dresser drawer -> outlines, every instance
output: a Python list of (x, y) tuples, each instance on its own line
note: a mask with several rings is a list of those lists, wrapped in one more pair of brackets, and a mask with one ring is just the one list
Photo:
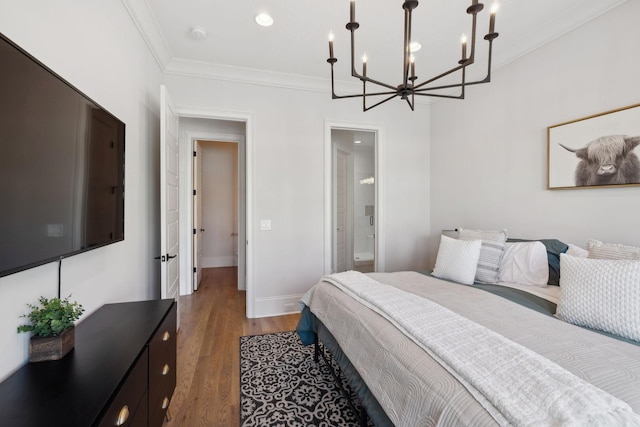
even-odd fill
[(177, 323), (176, 310), (176, 305), (174, 305), (158, 329), (149, 343), (149, 427), (161, 427), (169, 403), (176, 385), (176, 327)]
[(98, 427), (126, 426), (124, 427), (138, 427), (146, 426), (146, 417), (140, 416), (142, 414), (135, 414), (139, 411), (147, 412), (146, 408), (148, 403), (146, 397), (148, 373), (148, 349), (145, 349), (136, 362), (131, 372), (126, 378), (125, 382), (121, 386), (114, 399), (106, 411)]

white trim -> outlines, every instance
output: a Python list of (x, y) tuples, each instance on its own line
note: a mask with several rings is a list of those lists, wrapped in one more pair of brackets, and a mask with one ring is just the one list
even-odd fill
[(324, 274), (331, 274), (332, 256), (332, 237), (333, 233), (332, 222), (332, 170), (331, 166), (332, 158), (332, 152), (331, 129), (340, 129), (376, 132), (375, 155), (376, 192), (375, 205), (376, 212), (375, 249), (375, 271), (384, 272), (386, 255), (385, 251), (384, 214), (384, 188), (385, 184), (384, 163), (384, 127), (379, 125), (329, 120), (325, 120), (324, 127), (324, 217), (325, 221), (324, 258)]
[[(236, 266), (237, 264), (235, 256), (222, 256), (218, 257), (202, 257), (202, 261), (201, 266), (203, 268), (210, 268), (227, 267)], [(193, 277), (193, 273), (191, 276)]]
[[(247, 318), (254, 318), (255, 303), (254, 280), (253, 220), (253, 172), (255, 167), (254, 160), (254, 143), (253, 124), (254, 122), (253, 113), (244, 112), (224, 111), (192, 107), (176, 106), (178, 117), (198, 118), (219, 120), (236, 121), (245, 123), (246, 187), (245, 203), (246, 207), (246, 314)], [(192, 175), (191, 149), (187, 160), (184, 161), (182, 166), (186, 168), (187, 175)], [(191, 225), (187, 230), (189, 233), (192, 229), (192, 225), (193, 219), (190, 215), (188, 221)], [(187, 180), (190, 180), (191, 188), (193, 184), (193, 177), (192, 176)], [(183, 252), (181, 256), (188, 257)], [(189, 212), (193, 209), (190, 206)], [(188, 144), (190, 148), (192, 144)]]
[[(299, 302), (303, 295), (304, 294), (294, 294), (290, 295), (286, 295), (273, 297), (258, 298), (256, 301), (256, 307), (258, 307), (255, 317), (259, 318), (277, 316), (291, 314), (300, 312), (300, 306)], [(286, 310), (287, 306), (293, 307), (293, 310)]]
[[(239, 150), (243, 149), (246, 151), (246, 139), (244, 135), (229, 134), (224, 134), (212, 132), (192, 132), (186, 131), (187, 141), (184, 145), (182, 156), (188, 160), (189, 165), (184, 164), (185, 174), (182, 178), (186, 184), (183, 198), (185, 217), (184, 234), (189, 236), (188, 253), (186, 253), (183, 259), (186, 263), (183, 267), (184, 277), (190, 278), (182, 281), (181, 282), (181, 295), (188, 295), (194, 292), (196, 285), (193, 281), (193, 252), (192, 248), (193, 240), (192, 236), (193, 224), (193, 200), (191, 195), (191, 191), (194, 187), (193, 172), (193, 153), (196, 149), (195, 145), (198, 140), (206, 140), (235, 143), (238, 144)], [(225, 260), (226, 264), (216, 263), (207, 263), (203, 262), (202, 268), (236, 265)], [(246, 165), (241, 164), (238, 171), (246, 175)], [(243, 158), (239, 151), (239, 159)], [(247, 224), (244, 225), (246, 230)]]
[(173, 56), (166, 41), (163, 36), (159, 25), (154, 17), (146, 0), (121, 0), (124, 7), (129, 15), (160, 69), (164, 72), (167, 66), (172, 60)]

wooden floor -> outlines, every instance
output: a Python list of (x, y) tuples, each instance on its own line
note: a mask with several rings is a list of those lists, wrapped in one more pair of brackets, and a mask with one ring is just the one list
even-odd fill
[(245, 315), (245, 292), (236, 290), (236, 267), (203, 269), (203, 278), (198, 291), (191, 295), (180, 297), (180, 328), (177, 339), (177, 386), (170, 405), (171, 422), (165, 422), (163, 427), (194, 427), (239, 426), (239, 336), (294, 330), (300, 314), (257, 319), (247, 319)]

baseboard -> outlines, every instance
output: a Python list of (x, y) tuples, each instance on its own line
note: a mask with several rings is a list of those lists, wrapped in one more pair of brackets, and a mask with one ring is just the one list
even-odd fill
[(201, 257), (201, 268), (210, 268), (237, 266), (237, 261), (236, 257), (232, 255), (233, 256), (211, 257)]
[(256, 299), (254, 305), (254, 314), (256, 318), (277, 316), (296, 313), (300, 313), (299, 301), (304, 294), (300, 294), (298, 295), (288, 295), (273, 297)]

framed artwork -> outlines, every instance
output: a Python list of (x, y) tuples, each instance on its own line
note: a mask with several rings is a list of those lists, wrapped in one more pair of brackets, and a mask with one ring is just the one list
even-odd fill
[(632, 186), (640, 186), (640, 103), (630, 106), (547, 127), (548, 180), (547, 189), (563, 189)]

